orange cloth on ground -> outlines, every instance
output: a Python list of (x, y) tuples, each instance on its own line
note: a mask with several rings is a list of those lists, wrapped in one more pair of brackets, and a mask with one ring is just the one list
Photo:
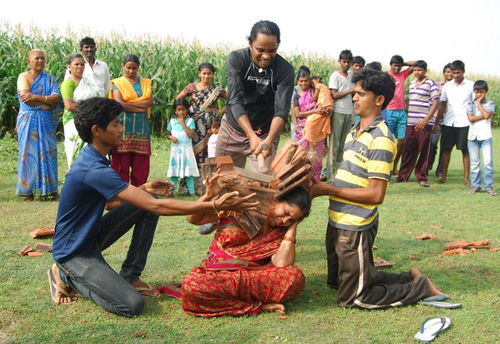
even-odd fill
[[(132, 84), (125, 77), (121, 77), (116, 79), (111, 80), (109, 95), (109, 99), (114, 99), (112, 89), (115, 84), (121, 94), (122, 98), (125, 102), (130, 103), (139, 102), (151, 98), (152, 95), (151, 80), (146, 78), (140, 78), (140, 83), (142, 91), (142, 96), (139, 98), (133, 88)], [(147, 110), (148, 120), (151, 116), (151, 108), (148, 108)]]
[[(318, 113), (310, 115), (307, 118), (305, 126), (303, 130), (303, 137), (308, 141), (312, 143), (318, 142), (324, 139), (329, 135), (331, 131), (330, 124), (330, 114), (324, 115)], [(321, 83), (317, 83), (315, 87), (318, 91), (317, 108), (333, 108), (333, 100), (330, 91), (327, 86)]]

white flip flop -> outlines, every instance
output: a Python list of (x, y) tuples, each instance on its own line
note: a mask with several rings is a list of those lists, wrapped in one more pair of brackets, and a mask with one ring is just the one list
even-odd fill
[(451, 325), (451, 319), (447, 317), (432, 317), (434, 318), (429, 318), (424, 321), (420, 327), (419, 332), (414, 336), (416, 340), (418, 340), (424, 343), (429, 343), (433, 341), (440, 333), (448, 329)]

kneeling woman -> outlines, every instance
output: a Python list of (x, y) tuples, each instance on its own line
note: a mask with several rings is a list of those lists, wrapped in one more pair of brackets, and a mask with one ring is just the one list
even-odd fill
[(217, 231), (209, 250), (208, 257), (185, 277), (182, 284), (182, 306), (185, 311), (194, 315), (208, 317), (231, 315), (257, 314), (263, 311), (273, 311), (284, 315), (285, 309), (282, 303), (297, 297), (305, 286), (305, 278), (301, 270), (294, 266), (297, 224), (309, 213), (311, 204), (309, 194), (302, 188), (298, 188), (284, 196), (273, 204), (271, 212), (262, 229), (253, 239), (231, 217), (218, 219), (214, 212), (188, 216), (188, 222), (199, 225), (218, 220)]

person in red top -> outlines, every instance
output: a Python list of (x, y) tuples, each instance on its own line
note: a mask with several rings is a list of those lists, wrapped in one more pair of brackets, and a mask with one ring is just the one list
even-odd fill
[[(393, 55), (390, 61), (390, 71), (387, 72), (394, 80), (396, 87), (394, 92), (394, 96), (386, 109), (386, 113), (385, 120), (389, 129), (396, 139), (398, 140), (397, 151), (394, 162), (393, 174), (398, 174), (397, 167), (403, 148), (403, 144), (406, 132), (407, 118), (405, 110), (406, 106), (405, 101), (405, 81), (409, 75), (413, 74), (413, 66), (415, 65), (415, 61), (404, 62), (403, 58), (399, 55)], [(402, 66), (408, 66), (409, 68), (402, 70)]]

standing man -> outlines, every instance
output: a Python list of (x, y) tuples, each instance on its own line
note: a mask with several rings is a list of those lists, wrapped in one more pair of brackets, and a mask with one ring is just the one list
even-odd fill
[[(108, 96), (110, 81), (110, 75), (108, 65), (104, 62), (100, 60), (95, 57), (96, 51), (97, 51), (96, 44), (93, 38), (88, 37), (84, 37), (80, 42), (80, 51), (84, 57), (85, 63), (85, 68), (83, 74), (83, 76), (94, 83), (98, 90), (99, 96), (104, 97)], [(69, 71), (66, 71), (65, 78), (66, 80), (69, 76)]]
[[(441, 136), (441, 123), (435, 122), (433, 130), (431, 136), (431, 141), (429, 153), (428, 171), (432, 170), (435, 159), (437, 152), (437, 148), (439, 140)], [(443, 81), (438, 83), (439, 91), (439, 95), (441, 96), (442, 89), (445, 83), (453, 80), (453, 75), (450, 67), (451, 63), (447, 63), (443, 68)], [(442, 148), (439, 151), (438, 163), (435, 171), (436, 177), (440, 177), (442, 172)]]
[(465, 66), (463, 62), (459, 60), (454, 60), (450, 66), (453, 76), (453, 80), (446, 83), (443, 87), (440, 99), (441, 103), (438, 115), (436, 121), (438, 122), (443, 119), (441, 130), (442, 167), (442, 173), (440, 178), (437, 182), (441, 184), (446, 183), (448, 169), (452, 150), (454, 145), (462, 152), (462, 156), (464, 173), (464, 184), (468, 187), (470, 184), (469, 176), (470, 166), (467, 137), (470, 123), (466, 113), (471, 106), (474, 98), (473, 89), (473, 82), (464, 78)]
[(331, 131), (329, 143), (329, 149), (327, 159), (327, 180), (332, 181), (338, 168), (341, 164), (345, 139), (347, 134), (350, 130), (354, 122), (353, 113), (352, 95), (354, 89), (349, 70), (352, 64), (353, 56), (350, 50), (342, 50), (339, 56), (338, 62), (340, 66), (339, 70), (332, 73), (329, 79), (329, 86), (334, 103), (333, 116), (331, 123)]
[(328, 286), (338, 289), (338, 303), (344, 307), (358, 307), (368, 309), (378, 309), (413, 304), (426, 297), (441, 294), (432, 284), (428, 278), (415, 269), (400, 274), (377, 271), (373, 264), (372, 248), (378, 229), (378, 205), (383, 203), (396, 149), (394, 139), (383, 119), (380, 111), (386, 107), (393, 96), (395, 86), (393, 80), (385, 73), (365, 68), (352, 78), (355, 85), (354, 110), (362, 120), (349, 132), (344, 148), (344, 158), (332, 184), (317, 182), (311, 188), (311, 197), (330, 195), (329, 218), (326, 239), (328, 266)]
[[(403, 150), (403, 144), (406, 132), (407, 116), (405, 110), (406, 106), (405, 99), (405, 82), (408, 76), (412, 74), (415, 61), (404, 62), (403, 58), (399, 55), (393, 55), (390, 61), (390, 69), (388, 73), (393, 79), (395, 83), (395, 87), (394, 95), (391, 101), (387, 106), (385, 118), (390, 131), (398, 141), (396, 154), (394, 163), (393, 172), (395, 175), (398, 173), (397, 168), (398, 163)], [(408, 66), (409, 68), (402, 70), (402, 66)]]
[(439, 89), (434, 80), (427, 78), (427, 63), (422, 60), (417, 60), (414, 66), (414, 74), (416, 78), (411, 84), (409, 90), (409, 103), (406, 132), (403, 147), (401, 166), (396, 182), (407, 182), (409, 179), (414, 169), (418, 184), (423, 187), (429, 187), (427, 172), (428, 161), (431, 133), (435, 118), (434, 117), (439, 105)]
[(266, 168), (270, 165), (277, 148), (280, 134), (287, 119), (290, 107), (294, 83), (294, 71), (292, 66), (277, 53), (280, 42), (280, 29), (275, 23), (268, 21), (259, 21), (253, 25), (249, 38), (249, 47), (231, 52), (228, 57), (227, 64), (228, 90), (229, 96), (226, 115), (222, 120), (216, 147), (216, 156), (231, 155), (235, 166), (245, 167), (247, 157), (251, 162), (253, 170), (257, 170), (257, 158), (261, 153), (265, 159)]

